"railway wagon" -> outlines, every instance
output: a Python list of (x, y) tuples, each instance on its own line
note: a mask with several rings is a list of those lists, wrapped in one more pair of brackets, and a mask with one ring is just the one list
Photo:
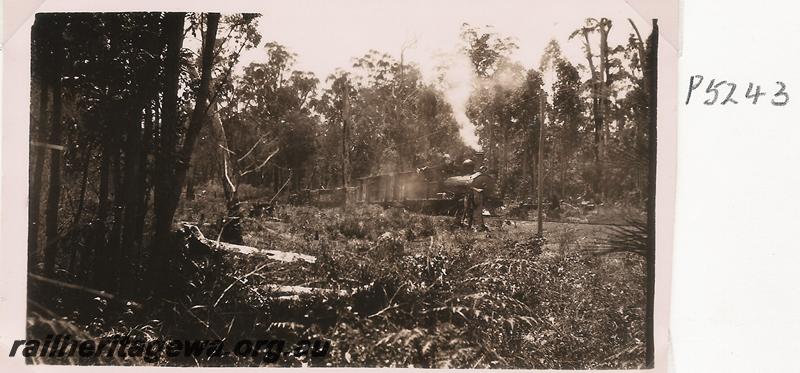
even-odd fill
[(491, 176), (479, 172), (465, 175), (446, 177), (438, 169), (423, 169), (415, 171), (388, 173), (358, 178), (347, 188), (305, 190), (294, 199), (298, 203), (309, 203), (323, 207), (339, 206), (345, 203), (358, 204), (373, 204), (402, 207), (427, 213), (453, 215), (463, 208), (463, 196), (474, 188), (485, 191), (485, 207), (491, 208), (499, 206), (499, 201), (492, 195), (494, 182)]
[(352, 200), (358, 203), (383, 203), (419, 200), (439, 199), (443, 196), (438, 195), (442, 189), (440, 181), (428, 181), (422, 173), (414, 172), (399, 172), (359, 178), (356, 182), (354, 186), (356, 190), (355, 196)]
[(420, 211), (435, 213), (454, 213), (459, 205), (457, 196), (446, 191), (441, 178), (427, 178), (425, 173), (413, 171), (382, 174), (355, 179), (354, 190), (349, 196), (349, 201), (358, 204), (377, 204), (387, 206), (398, 206)]

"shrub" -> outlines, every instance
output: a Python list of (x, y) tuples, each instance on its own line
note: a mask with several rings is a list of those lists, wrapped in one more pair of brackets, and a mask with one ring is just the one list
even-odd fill
[[(449, 229), (447, 218), (418, 215), (401, 209), (385, 209), (374, 206), (356, 206), (346, 210), (280, 206), (275, 210), (280, 222), (245, 221), (248, 234), (264, 248), (307, 253), (316, 257), (315, 263), (284, 263), (240, 255), (221, 255), (178, 244), (169, 280), (176, 283), (173, 292), (126, 316), (122, 326), (110, 322), (119, 319), (124, 310), (105, 308), (96, 316), (102, 321), (92, 333), (149, 333), (154, 337), (249, 339), (278, 338), (295, 341), (301, 338), (324, 338), (332, 341), (331, 356), (319, 361), (284, 356), (277, 364), (285, 366), (315, 365), (384, 367), (608, 369), (634, 368), (643, 366), (644, 332), (644, 260), (631, 252), (596, 257), (575, 249), (578, 231), (554, 230), (545, 238), (519, 228), (496, 229), (485, 233)], [(270, 284), (301, 286), (347, 291), (347, 295), (331, 292), (287, 298), (264, 287)], [(225, 360), (203, 361), (171, 359), (155, 363), (174, 365), (259, 365), (257, 360), (230, 357)], [(90, 319), (73, 319), (89, 331)], [(560, 250), (545, 244), (552, 240)]]

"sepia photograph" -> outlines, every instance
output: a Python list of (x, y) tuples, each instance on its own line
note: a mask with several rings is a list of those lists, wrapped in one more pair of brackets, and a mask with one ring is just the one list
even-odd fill
[(28, 364), (71, 365), (221, 367), (355, 367), (499, 369), (649, 369), (655, 366), (656, 200), (660, 19), (640, 15), (624, 1), (573, 2), (406, 1), (276, 1), (241, 12), (194, 10), (167, 12), (36, 12), (30, 30), (29, 126), (26, 339), (13, 342), (10, 356), (24, 356)]

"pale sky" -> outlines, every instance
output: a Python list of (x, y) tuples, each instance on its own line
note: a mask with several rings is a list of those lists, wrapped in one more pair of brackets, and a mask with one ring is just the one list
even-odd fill
[[(611, 45), (626, 43), (629, 33), (633, 32), (626, 18), (632, 18), (644, 38), (650, 33), (650, 21), (643, 18), (623, 1), (573, 1), (545, 1), (405, 0), (330, 0), (326, 1), (304, 0), (295, 1), (273, 0), (263, 2), (262, 16), (258, 21), (263, 43), (273, 40), (288, 47), (290, 51), (297, 54), (296, 69), (313, 71), (321, 81), (338, 68), (350, 69), (353, 59), (373, 49), (399, 58), (401, 46), (415, 39), (417, 43), (405, 52), (406, 61), (418, 63), (426, 77), (431, 79), (433, 69), (437, 64), (437, 55), (455, 52), (460, 44), (459, 33), (463, 22), (478, 25), (492, 25), (500, 35), (514, 37), (520, 48), (514, 57), (527, 68), (538, 66), (541, 55), (548, 41), (554, 38), (558, 41), (565, 56), (574, 63), (585, 63), (581, 40), (577, 39), (568, 41), (569, 34), (584, 24), (585, 17), (610, 18), (613, 22), (610, 40)], [(260, 46), (243, 54), (241, 65), (265, 59), (264, 49)]]

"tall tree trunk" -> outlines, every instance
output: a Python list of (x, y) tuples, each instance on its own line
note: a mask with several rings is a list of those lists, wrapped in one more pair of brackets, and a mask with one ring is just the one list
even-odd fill
[[(140, 252), (141, 246), (144, 222), (147, 210), (147, 155), (152, 154), (150, 144), (153, 132), (153, 124), (151, 107), (154, 100), (158, 100), (160, 61), (154, 58), (148, 61), (139, 71), (139, 88), (132, 98), (124, 129), (125, 139), (123, 144), (125, 159), (123, 179), (124, 185), (124, 211), (119, 255), (122, 260), (119, 267), (120, 293), (131, 294), (138, 284), (127, 279), (138, 277), (139, 274), (135, 272), (141, 262), (140, 255), (133, 255)], [(161, 16), (147, 16), (144, 21), (144, 26), (148, 29), (158, 29), (162, 23)], [(157, 43), (158, 35), (154, 35), (146, 47), (152, 55), (160, 55), (163, 45)]]
[(654, 364), (654, 306), (655, 284), (656, 215), (656, 181), (657, 131), (657, 116), (658, 44), (659, 30), (656, 19), (652, 19), (652, 31), (647, 42), (647, 55), (645, 75), (646, 79), (648, 103), (648, 137), (649, 149), (648, 176), (647, 219), (648, 234), (646, 299), (647, 303), (645, 315), (646, 325), (646, 336), (647, 340), (645, 348), (646, 366), (652, 368)]
[(595, 169), (595, 173), (593, 183), (593, 191), (595, 195), (595, 200), (600, 200), (602, 193), (602, 179), (604, 178), (602, 160), (602, 142), (603, 118), (601, 101), (599, 97), (599, 83), (593, 82), (592, 87), (594, 99), (593, 97), (592, 107), (594, 124), (594, 135), (593, 139), (594, 143), (593, 152)]
[(135, 262), (130, 252), (141, 238), (137, 233), (138, 219), (141, 215), (139, 211), (144, 209), (144, 187), (142, 177), (142, 129), (144, 105), (134, 105), (139, 108), (130, 114), (131, 119), (127, 125), (125, 143), (125, 161), (123, 178), (124, 186), (124, 210), (122, 230), (122, 236), (119, 254), (122, 261), (119, 267), (121, 282), (121, 292), (127, 294), (131, 289), (132, 282), (123, 280), (131, 277)]
[(125, 206), (125, 189), (122, 176), (122, 153), (120, 147), (120, 140), (114, 141), (114, 154), (112, 166), (112, 177), (114, 197), (112, 214), (113, 218), (113, 222), (108, 241), (108, 251), (110, 266), (113, 270), (109, 272), (109, 278), (103, 289), (117, 291), (120, 272), (119, 269), (123, 264), (121, 241), (121, 236), (123, 224), (123, 213)]
[(167, 290), (158, 283), (167, 271), (169, 258), (170, 232), (174, 210), (171, 202), (175, 179), (176, 150), (178, 142), (178, 95), (181, 59), (180, 54), (183, 42), (183, 29), (185, 13), (167, 13), (162, 24), (162, 39), (166, 41), (164, 58), (163, 62), (161, 95), (160, 126), (158, 133), (158, 143), (154, 168), (154, 217), (153, 221), (154, 231), (148, 263), (148, 283), (146, 287), (150, 292)]
[(169, 233), (171, 227), (173, 214), (171, 198), (171, 193), (175, 179), (174, 168), (177, 156), (176, 152), (178, 132), (178, 95), (180, 68), (180, 53), (183, 42), (183, 29), (185, 13), (168, 13), (165, 17), (162, 31), (166, 44), (163, 72), (161, 123), (159, 134), (159, 145), (156, 157), (154, 187), (154, 227), (155, 234), (154, 241), (156, 245), (151, 257), (155, 265), (164, 261), (160, 258), (161, 251), (157, 247), (159, 242), (165, 240)]
[(208, 13), (206, 21), (206, 31), (202, 53), (202, 61), (200, 82), (193, 111), (180, 152), (175, 167), (175, 175), (172, 185), (167, 214), (168, 221), (166, 224), (170, 225), (179, 201), (182, 188), (185, 183), (187, 173), (196, 142), (202, 128), (208, 120), (210, 103), (209, 101), (214, 59), (214, 49), (219, 21), (222, 16), (218, 13)]
[(139, 176), (139, 184), (140, 190), (139, 194), (143, 196), (142, 207), (138, 212), (136, 219), (135, 237), (139, 238), (136, 243), (138, 258), (140, 262), (144, 240), (145, 219), (147, 214), (151, 188), (153, 177), (147, 177), (152, 174), (152, 167), (148, 160), (148, 155), (153, 153), (155, 148), (154, 125), (158, 120), (153, 117), (157, 115), (151, 107), (158, 104), (157, 96), (154, 100), (148, 103), (145, 109), (145, 115), (142, 144), (142, 151), (140, 155), (141, 172)]
[(98, 208), (97, 218), (94, 227), (93, 232), (94, 266), (93, 264), (94, 287), (99, 288), (104, 287), (107, 282), (107, 275), (109, 271), (108, 260), (108, 253), (106, 249), (106, 223), (109, 206), (109, 190), (110, 146), (107, 142), (102, 143), (103, 150), (101, 156), (101, 160), (99, 173)]
[[(161, 181), (157, 186), (155, 205), (155, 232), (154, 243), (149, 267), (153, 274), (150, 278), (154, 279), (165, 272), (170, 242), (172, 221), (180, 199), (181, 192), (185, 183), (187, 171), (196, 142), (202, 128), (208, 118), (209, 98), (216, 37), (220, 13), (211, 13), (206, 16), (206, 33), (203, 37), (200, 82), (195, 99), (195, 104), (182, 146), (176, 157), (177, 137), (177, 104), (178, 82), (180, 71), (180, 52), (183, 40), (183, 31), (184, 13), (170, 13), (165, 20), (165, 30), (167, 45), (164, 73), (165, 77), (164, 96), (161, 115), (163, 120), (161, 133), (162, 139), (157, 174)], [(154, 286), (150, 287), (154, 290), (159, 290)], [(155, 280), (151, 285), (156, 285)]]
[(29, 207), (28, 256), (29, 268), (34, 268), (36, 260), (39, 256), (39, 240), (41, 208), (42, 180), (46, 155), (45, 148), (41, 143), (45, 143), (47, 134), (48, 109), (50, 76), (50, 67), (46, 62), (51, 51), (48, 41), (52, 38), (47, 34), (47, 26), (52, 26), (40, 18), (34, 24), (32, 31), (32, 49), (36, 52), (32, 54), (31, 67), (32, 76), (36, 77), (36, 85), (31, 84), (31, 93), (34, 94), (34, 88), (38, 88), (38, 118), (34, 119), (31, 112), (31, 123), (35, 125), (31, 134), (31, 140), (40, 144), (31, 144), (32, 167), (29, 171), (31, 180), (29, 187)]
[(533, 127), (529, 132), (529, 136), (528, 143), (533, 145), (528, 148), (528, 160), (529, 158), (528, 167), (528, 172), (530, 176), (529, 194), (531, 199), (535, 196), (536, 190), (537, 176), (536, 178), (537, 162), (538, 158), (537, 154), (538, 150), (538, 140), (538, 129), (534, 130)]
[(559, 198), (564, 198), (566, 195), (566, 186), (567, 182), (566, 177), (566, 173), (568, 165), (569, 160), (568, 155), (562, 153), (561, 161), (560, 174), (561, 185), (560, 186), (560, 193)]
[[(47, 203), (45, 213), (46, 236), (45, 243), (45, 274), (50, 276), (53, 272), (58, 251), (59, 224), (58, 215), (60, 202), (62, 149), (52, 149), (50, 159), (50, 170)], [(55, 41), (54, 65), (55, 69), (52, 79), (53, 94), (52, 99), (53, 114), (51, 123), (49, 143), (57, 146), (62, 140), (63, 127), (61, 122), (62, 106), (62, 89), (60, 65), (63, 58), (63, 50), (60, 42)]]
[(189, 169), (187, 173), (187, 179), (186, 183), (185, 198), (190, 201), (194, 200), (195, 194), (194, 190), (195, 168), (194, 166), (190, 165)]
[[(32, 269), (39, 250), (38, 244), (40, 227), (41, 199), (42, 180), (44, 164), (46, 155), (45, 148), (42, 144), (32, 145), (34, 152), (34, 163), (31, 171), (31, 181), (29, 187), (29, 227), (28, 238), (29, 246), (28, 250), (29, 260), (29, 267)], [(40, 77), (39, 86), (39, 117), (37, 121), (31, 121), (37, 125), (32, 135), (32, 140), (42, 143), (45, 142), (46, 130), (48, 98), (48, 88), (46, 79)]]
[[(90, 150), (88, 146), (85, 146), (83, 153), (83, 169), (78, 205), (75, 212), (72, 225), (76, 227), (80, 226), (80, 222), (84, 208), (86, 192), (87, 187), (90, 162)], [(74, 245), (71, 249), (71, 254), (69, 262), (69, 272), (74, 274), (76, 256), (79, 245)]]
[(596, 68), (594, 62), (588, 30), (584, 30), (583, 34), (584, 38), (584, 45), (586, 53), (586, 57), (592, 77), (591, 85), (592, 107), (592, 112), (594, 128), (593, 147), (594, 177), (592, 181), (592, 191), (596, 200), (600, 199), (602, 195), (603, 162), (602, 136), (604, 125), (604, 121), (601, 96), (602, 94), (602, 83), (603, 67), (602, 65), (599, 72)]
[(503, 157), (502, 188), (500, 192), (500, 197), (504, 198), (507, 187), (508, 179), (508, 163), (509, 159), (508, 150), (508, 123), (506, 123), (503, 128)]
[(77, 208), (73, 217), (73, 225), (78, 226), (82, 217), (83, 212), (85, 204), (85, 200), (87, 188), (89, 172), (91, 161), (91, 150), (88, 146), (84, 147), (83, 156), (84, 161), (81, 182), (81, 186), (79, 194), (79, 199)]
[[(489, 148), (487, 152), (487, 160), (490, 162), (487, 166), (492, 174), (499, 175), (497, 164), (498, 166), (498, 161), (496, 151), (496, 144), (495, 123), (487, 123), (488, 132), (489, 138), (487, 143)], [(496, 115), (491, 119), (495, 120), (497, 119)]]
[(609, 57), (608, 36), (613, 23), (608, 19), (602, 18), (599, 25), (600, 39), (600, 53), (599, 90), (600, 96), (599, 101), (599, 108), (601, 131), (601, 139), (599, 159), (599, 181), (600, 201), (605, 200), (607, 192), (607, 186), (605, 174), (605, 163), (607, 160), (607, 152), (609, 132), (609, 127), (605, 119), (610, 107), (609, 94), (611, 81)]
[(543, 169), (544, 161), (543, 156), (544, 140), (545, 124), (546, 120), (545, 115), (545, 101), (544, 92), (541, 92), (540, 96), (539, 113), (540, 123), (538, 139), (537, 174), (537, 233), (540, 237), (543, 233), (543, 214), (542, 197), (544, 184), (543, 181)]
[(348, 183), (349, 153), (347, 149), (348, 132), (349, 130), (348, 126), (350, 111), (349, 94), (349, 81), (345, 86), (343, 99), (342, 122), (342, 186), (345, 190), (345, 196)]
[(221, 171), (222, 169), (221, 182), (226, 202), (227, 215), (223, 222), (220, 235), (221, 241), (237, 244), (244, 244), (241, 223), (242, 214), (240, 202), (238, 196), (239, 172), (235, 160), (231, 159), (230, 155), (227, 149), (230, 149), (224, 127), (215, 109), (215, 113), (212, 118), (212, 132), (219, 146), (217, 146)]

